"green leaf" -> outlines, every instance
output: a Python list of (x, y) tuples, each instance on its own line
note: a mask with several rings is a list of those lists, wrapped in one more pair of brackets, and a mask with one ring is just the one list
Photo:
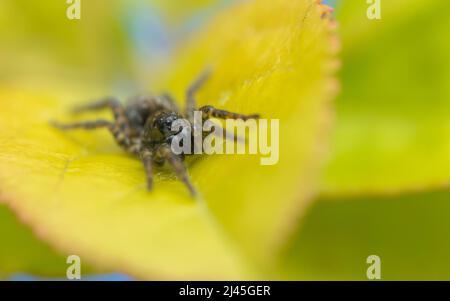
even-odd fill
[(29, 228), (23, 225), (5, 205), (0, 205), (0, 222), (1, 220), (0, 235), (1, 239), (0, 246), (0, 279), (5, 278), (13, 273), (21, 273), (25, 272), (40, 276), (59, 277), (65, 276), (67, 266), (65, 257), (57, 253), (45, 243), (36, 238)]
[(290, 279), (325, 280), (367, 280), (366, 273), (368, 266), (366, 260), (369, 255), (378, 255), (381, 260), (381, 280), (450, 280), (450, 242), (448, 238), (450, 227), (448, 216), (450, 209), (450, 189), (397, 196), (375, 197), (360, 197), (324, 198), (317, 201), (303, 221), (302, 225), (283, 262), (285, 275)]
[(450, 9), (450, 1), (382, 1), (382, 20), (372, 22), (366, 18), (365, 11), (368, 6), (364, 1), (344, 1), (339, 14), (342, 25), (343, 47), (342, 93), (337, 102), (337, 120), (331, 143), (332, 151), (322, 182), (322, 193), (326, 195), (339, 195), (373, 193), (388, 193), (402, 191), (413, 191), (436, 187), (448, 187), (450, 180), (450, 91), (448, 83), (450, 79), (450, 19), (444, 16)]

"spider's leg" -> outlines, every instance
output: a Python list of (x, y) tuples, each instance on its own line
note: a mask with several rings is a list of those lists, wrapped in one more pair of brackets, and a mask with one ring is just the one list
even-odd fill
[(186, 104), (185, 113), (188, 120), (192, 122), (194, 117), (193, 113), (196, 108), (196, 102), (195, 95), (197, 91), (201, 88), (209, 77), (211, 72), (209, 71), (211, 70), (205, 70), (188, 89), (186, 93)]
[(80, 129), (91, 130), (101, 128), (105, 128), (112, 129), (114, 124), (106, 120), (94, 120), (96, 121), (91, 121), (77, 122), (65, 124), (54, 121), (50, 123), (55, 127), (61, 130), (67, 130)]
[(143, 150), (140, 155), (145, 169), (147, 182), (147, 188), (150, 192), (153, 188), (153, 168), (152, 164), (153, 158), (153, 153), (149, 150)]
[(199, 109), (202, 113), (202, 117), (204, 121), (212, 117), (216, 118), (225, 119), (241, 119), (245, 121), (245, 120), (254, 119), (259, 119), (260, 117), (258, 114), (246, 115), (241, 114), (227, 111), (223, 110), (217, 109), (211, 106), (204, 106)]
[(109, 108), (114, 114), (115, 115), (119, 114), (123, 114), (124, 110), (122, 106), (118, 100), (114, 98), (110, 97), (108, 97), (98, 101), (74, 107), (72, 110), (72, 114), (77, 114), (86, 112), (91, 111), (97, 111)]
[(102, 128), (107, 128), (111, 133), (114, 137), (117, 143), (121, 146), (127, 150), (131, 149), (133, 146), (130, 140), (125, 131), (121, 127), (119, 122), (117, 120), (115, 123), (105, 120), (94, 120), (96, 121), (91, 121), (77, 122), (65, 124), (57, 122), (50, 123), (55, 127), (61, 130), (73, 130), (77, 129), (92, 130)]
[(125, 109), (122, 105), (117, 99), (111, 98), (106, 98), (104, 99), (90, 104), (84, 105), (74, 108), (73, 113), (80, 113), (88, 111), (95, 111), (104, 109), (109, 108), (113, 112), (115, 121), (112, 125), (108, 127), (110, 131), (119, 145), (124, 148), (127, 152), (132, 153), (138, 155), (140, 150), (140, 146), (135, 143), (132, 143), (132, 137), (136, 134), (131, 126)]
[(183, 182), (187, 187), (194, 198), (197, 194), (196, 190), (190, 181), (186, 168), (181, 158), (177, 155), (173, 153), (168, 145), (163, 145), (157, 149), (157, 156), (166, 159), (172, 167), (177, 175)]
[(113, 112), (115, 120), (119, 127), (123, 129), (123, 131), (128, 131), (129, 125), (128, 117), (127, 117), (125, 109), (122, 105), (117, 99), (113, 98), (106, 98), (99, 101), (84, 105), (76, 107), (72, 110), (72, 113), (76, 114), (85, 112), (90, 111), (96, 111), (108, 108)]

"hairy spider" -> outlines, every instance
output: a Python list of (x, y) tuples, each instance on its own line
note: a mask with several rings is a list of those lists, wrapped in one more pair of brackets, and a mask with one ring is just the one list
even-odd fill
[(196, 107), (195, 94), (207, 80), (209, 73), (204, 73), (188, 89), (186, 95), (186, 106), (184, 112), (181, 112), (174, 100), (168, 95), (141, 97), (134, 99), (124, 106), (115, 98), (108, 98), (89, 104), (74, 108), (73, 113), (81, 113), (87, 111), (95, 111), (103, 109), (110, 109), (114, 116), (114, 121), (98, 120), (65, 124), (53, 122), (54, 126), (62, 130), (83, 129), (90, 130), (104, 128), (109, 130), (119, 145), (126, 151), (140, 158), (144, 166), (147, 178), (147, 187), (150, 192), (153, 187), (153, 164), (162, 165), (167, 162), (171, 165), (178, 177), (182, 180), (189, 190), (192, 196), (196, 196), (196, 191), (190, 180), (183, 161), (186, 154), (175, 154), (171, 148), (171, 140), (178, 132), (172, 131), (172, 123), (179, 119), (187, 119), (193, 126), (194, 111), (199, 110), (202, 114), (203, 122), (213, 117), (224, 119), (239, 119), (246, 120), (259, 118), (258, 114), (244, 115), (217, 109), (211, 106)]

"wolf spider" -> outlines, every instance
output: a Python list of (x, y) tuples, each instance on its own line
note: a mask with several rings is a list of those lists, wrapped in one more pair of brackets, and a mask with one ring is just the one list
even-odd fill
[(108, 98), (89, 104), (74, 108), (73, 113), (77, 114), (88, 111), (96, 111), (104, 109), (110, 109), (114, 116), (114, 121), (102, 120), (86, 121), (67, 124), (53, 122), (54, 126), (62, 130), (82, 129), (89, 130), (105, 128), (111, 132), (117, 144), (129, 153), (139, 157), (143, 163), (147, 179), (147, 188), (150, 192), (153, 188), (153, 165), (163, 165), (165, 161), (171, 165), (178, 177), (182, 180), (189, 190), (192, 196), (196, 196), (196, 191), (190, 180), (184, 162), (185, 154), (176, 155), (171, 148), (172, 137), (180, 132), (172, 131), (172, 123), (179, 119), (187, 119), (191, 125), (191, 133), (194, 133), (193, 126), (194, 111), (199, 110), (202, 114), (203, 122), (211, 118), (232, 119), (239, 119), (246, 120), (259, 118), (258, 114), (244, 115), (218, 109), (208, 105), (197, 109), (195, 95), (208, 78), (208, 73), (204, 73), (188, 89), (186, 95), (186, 106), (184, 112), (181, 112), (173, 98), (166, 94), (158, 96), (140, 97), (123, 106), (116, 98)]

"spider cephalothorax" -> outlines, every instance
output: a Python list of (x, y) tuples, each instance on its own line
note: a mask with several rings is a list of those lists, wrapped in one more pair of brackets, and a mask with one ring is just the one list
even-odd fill
[(184, 118), (176, 112), (166, 111), (160, 111), (152, 116), (147, 122), (143, 135), (143, 142), (145, 142), (149, 145), (154, 145), (159, 144), (165, 142), (171, 142), (171, 137), (179, 133), (179, 130), (173, 130), (173, 123), (180, 119)]
[(217, 109), (211, 106), (205, 106), (197, 109), (194, 96), (195, 92), (200, 88), (207, 78), (205, 73), (187, 90), (185, 111), (181, 112), (173, 99), (168, 95), (144, 97), (139, 97), (124, 106), (117, 100), (113, 98), (107, 98), (94, 103), (75, 108), (74, 113), (104, 109), (109, 108), (113, 113), (115, 121), (99, 120), (67, 124), (53, 123), (57, 128), (64, 130), (75, 129), (88, 129), (107, 128), (112, 134), (117, 142), (124, 150), (137, 156), (142, 160), (146, 172), (148, 191), (153, 189), (153, 164), (162, 164), (166, 161), (171, 165), (178, 176), (186, 185), (192, 195), (197, 194), (189, 179), (186, 168), (183, 162), (184, 156), (192, 153), (175, 154), (171, 148), (171, 140), (181, 130), (174, 130), (173, 123), (181, 119), (193, 122), (195, 110), (200, 110), (203, 122), (212, 117), (226, 119), (245, 119), (258, 118), (258, 115), (244, 115)]

